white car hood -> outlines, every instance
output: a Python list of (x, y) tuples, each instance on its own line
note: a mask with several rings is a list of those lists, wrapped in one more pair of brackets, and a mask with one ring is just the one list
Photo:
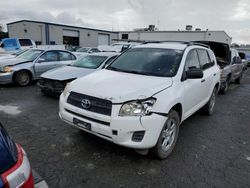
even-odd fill
[(95, 69), (89, 69), (76, 67), (70, 66), (65, 66), (57, 68), (56, 68), (46, 72), (41, 75), (42, 78), (45, 78), (54, 80), (58, 80), (60, 81), (73, 79), (88, 75), (89, 74), (97, 70)]
[(114, 103), (120, 103), (125, 102), (130, 100), (143, 99), (148, 98), (152, 96), (156, 93), (171, 86), (172, 84), (172, 78), (162, 77), (157, 77), (141, 75), (128, 73), (119, 72), (103, 69), (87, 76), (74, 80), (70, 85), (69, 90), (87, 95), (96, 97), (110, 100)]

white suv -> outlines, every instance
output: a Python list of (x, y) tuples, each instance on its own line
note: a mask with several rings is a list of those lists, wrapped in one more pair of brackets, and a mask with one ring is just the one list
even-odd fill
[(151, 148), (160, 159), (166, 158), (172, 152), (177, 140), (179, 129), (179, 125), (192, 114), (203, 107), (205, 112), (209, 115), (214, 112), (215, 97), (220, 86), (220, 70), (218, 66), (213, 52), (207, 47), (200, 44), (169, 42), (167, 43), (152, 43), (140, 45), (128, 50), (117, 58), (105, 69), (96, 72), (85, 77), (79, 78), (67, 85), (63, 93), (60, 97), (60, 110), (59, 114), (62, 120), (78, 128), (115, 143), (126, 147), (133, 148), (138, 152), (145, 153)]

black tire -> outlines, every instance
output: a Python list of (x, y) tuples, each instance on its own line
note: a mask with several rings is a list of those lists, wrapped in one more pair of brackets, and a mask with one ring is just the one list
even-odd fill
[(237, 84), (241, 84), (242, 75), (241, 73), (240, 77), (235, 80), (236, 85)]
[(214, 89), (210, 97), (208, 102), (207, 103), (203, 108), (203, 110), (204, 114), (208, 115), (212, 115), (214, 111), (214, 108), (216, 100), (217, 88), (214, 88)]
[[(162, 130), (158, 139), (157, 143), (154, 148), (151, 149), (152, 153), (158, 158), (160, 159), (164, 159), (168, 157), (170, 155), (176, 144), (179, 132), (179, 128), (180, 120), (179, 115), (176, 111), (172, 110), (171, 109), (168, 115), (168, 118)], [(170, 142), (169, 144), (165, 146), (164, 143), (164, 141), (166, 145), (169, 141)]]
[(15, 83), (19, 86), (23, 86), (22, 87), (29, 85), (31, 81), (31, 77), (29, 73), (26, 71), (21, 71), (17, 73), (16, 74), (14, 78)]
[(226, 94), (228, 92), (229, 86), (230, 78), (228, 77), (225, 84), (225, 87), (222, 89), (220, 91), (221, 94)]

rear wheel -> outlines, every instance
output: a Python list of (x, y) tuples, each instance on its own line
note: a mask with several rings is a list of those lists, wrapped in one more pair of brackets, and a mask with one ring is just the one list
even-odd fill
[(161, 132), (156, 145), (152, 150), (153, 154), (157, 157), (161, 159), (164, 159), (168, 157), (171, 153), (176, 144), (177, 138), (178, 138), (179, 128), (180, 121), (179, 116), (177, 112), (173, 110), (172, 109), (169, 113), (168, 118)]
[(26, 71), (21, 71), (16, 74), (14, 79), (16, 84), (20, 86), (25, 86), (29, 85), (31, 81), (31, 77), (29, 73)]
[(217, 89), (215, 87), (214, 89), (207, 104), (203, 107), (203, 110), (206, 115), (211, 115), (213, 114), (216, 100)]

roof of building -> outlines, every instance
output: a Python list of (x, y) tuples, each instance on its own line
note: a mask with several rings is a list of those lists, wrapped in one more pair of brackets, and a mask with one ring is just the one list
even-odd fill
[(28, 22), (32, 23), (45, 24), (64, 27), (69, 27), (77, 29), (83, 29), (102, 32), (114, 33), (118, 33), (119, 32), (105, 30), (97, 29), (90, 28), (84, 27), (74, 26), (70, 25), (60, 24), (48, 22), (37, 21), (31, 20), (21, 20), (13, 22), (7, 24), (8, 27), (9, 25), (23, 22)]

